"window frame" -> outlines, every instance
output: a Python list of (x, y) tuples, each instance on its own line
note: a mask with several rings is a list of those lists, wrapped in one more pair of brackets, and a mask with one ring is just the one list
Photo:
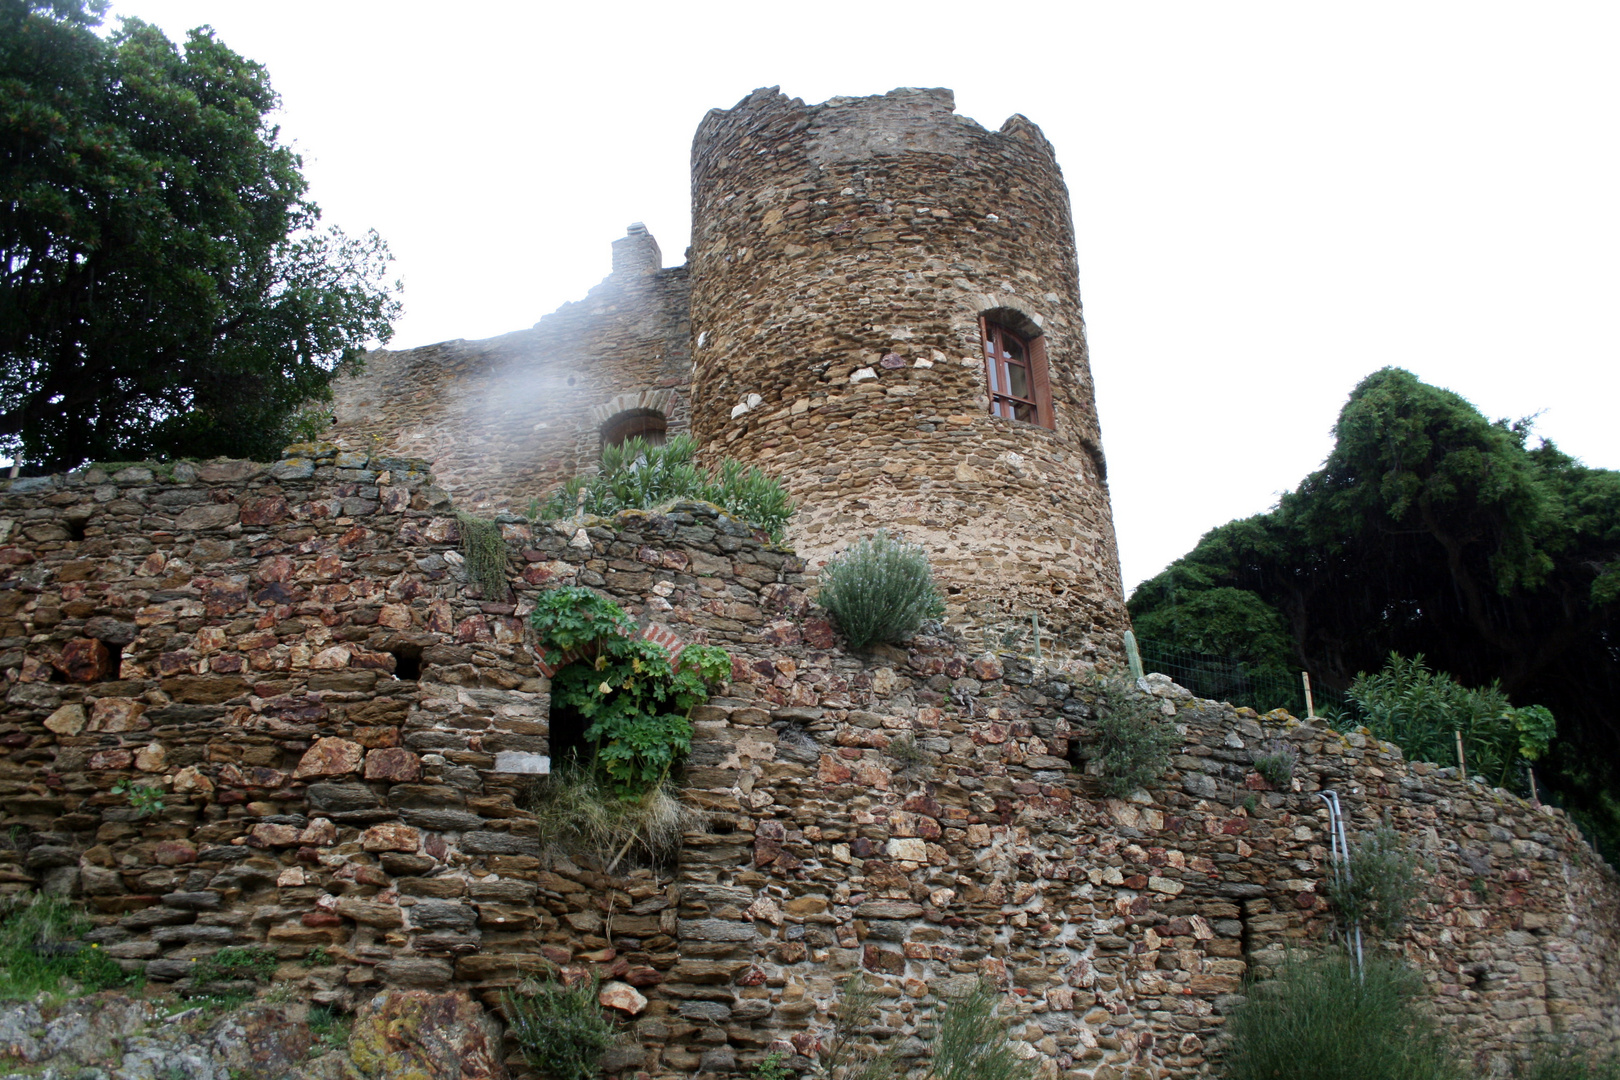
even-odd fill
[[(1033, 424), (1055, 431), (1048, 365), (1043, 335), (1027, 336), (1009, 327), (1003, 322), (980, 315), (981, 350), (984, 356), (986, 383), (991, 415), (1001, 419)], [(1019, 396), (1013, 393), (1012, 367), (1024, 371), (1028, 396)], [(1013, 350), (1006, 347), (1009, 339), (1017, 345), (1021, 358), (1015, 357)]]

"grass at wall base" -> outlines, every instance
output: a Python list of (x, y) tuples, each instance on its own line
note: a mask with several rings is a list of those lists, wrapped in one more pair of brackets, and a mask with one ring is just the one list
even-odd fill
[(1228, 1020), (1224, 1072), (1225, 1080), (1460, 1080), (1464, 1076), (1456, 1050), (1429, 1011), (1421, 976), (1397, 961), (1377, 955), (1368, 956), (1360, 976), (1347, 956), (1337, 953), (1287, 960), (1272, 978), (1248, 983), (1246, 1000)]

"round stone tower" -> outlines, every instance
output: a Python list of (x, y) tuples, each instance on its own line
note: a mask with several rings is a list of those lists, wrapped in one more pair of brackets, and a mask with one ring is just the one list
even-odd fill
[(692, 335), (694, 432), (708, 455), (732, 455), (778, 476), (802, 503), (790, 539), (813, 564), (880, 527), (926, 545), (947, 596), (948, 620), (989, 647), (1032, 646), (1037, 624), (1044, 649), (1076, 656), (1117, 656), (1127, 623), (1082, 317), (1070, 200), (1051, 146), (1033, 123), (1016, 114), (995, 133), (956, 113), (949, 89), (908, 89), (808, 106), (771, 88), (756, 91), (730, 110), (712, 110), (699, 127), (693, 146)]

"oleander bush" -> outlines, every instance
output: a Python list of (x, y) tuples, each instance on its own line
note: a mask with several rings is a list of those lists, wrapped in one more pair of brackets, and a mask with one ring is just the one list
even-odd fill
[(1378, 738), (1400, 745), (1407, 759), (1457, 765), (1457, 737), (1461, 735), (1468, 773), (1486, 778), (1491, 784), (1518, 790), (1524, 787), (1524, 766), (1543, 757), (1556, 732), (1556, 721), (1549, 709), (1536, 705), (1515, 708), (1497, 683), (1481, 688), (1464, 687), (1445, 672), (1430, 669), (1421, 653), (1409, 659), (1393, 652), (1378, 673), (1360, 673), (1345, 692), (1357, 722), (1365, 724)]
[(874, 642), (899, 642), (915, 634), (926, 620), (944, 614), (944, 604), (933, 576), (926, 551), (921, 546), (904, 542), (880, 530), (871, 537), (854, 543), (829, 561), (820, 575), (819, 603), (835, 620), (852, 648), (861, 649)]
[(657, 510), (686, 499), (713, 503), (728, 514), (765, 532), (774, 541), (779, 542), (796, 506), (781, 484), (761, 470), (724, 457), (716, 468), (704, 468), (695, 462), (697, 444), (689, 435), (675, 435), (659, 446), (636, 437), (603, 449), (599, 472), (592, 476), (576, 476), (551, 491), (536, 507), (538, 519), (550, 521), (572, 517), (580, 513), (609, 516), (627, 509)]

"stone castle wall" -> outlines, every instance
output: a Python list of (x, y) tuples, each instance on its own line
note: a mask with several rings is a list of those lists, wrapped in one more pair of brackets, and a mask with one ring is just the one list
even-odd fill
[(431, 461), (440, 481), (466, 508), (526, 510), (530, 502), (571, 476), (596, 470), (603, 424), (626, 411), (651, 408), (665, 415), (670, 434), (689, 427), (688, 278), (684, 268), (662, 269), (658, 245), (638, 224), (614, 244), (613, 273), (586, 296), (543, 318), (533, 329), (482, 341), (452, 341), (405, 351), (376, 350), (367, 355), (362, 372), (334, 380), (336, 425), (325, 436), (358, 453), (411, 456)]
[[(44, 888), (81, 897), (95, 914), (94, 942), (156, 980), (185, 979), (192, 960), (226, 945), (265, 944), (284, 960), (278, 976), (312, 1000), (347, 1005), (379, 986), (464, 986), (488, 1002), (526, 975), (594, 969), (648, 999), (627, 1022), (637, 1038), (609, 1057), (610, 1074), (743, 1076), (772, 1047), (810, 1058), (842, 976), (863, 968), (883, 993), (884, 1027), (908, 1059), (925, 1054), (940, 993), (981, 974), (1007, 989), (1016, 1037), (1066, 1080), (1209, 1074), (1224, 1020), (1251, 966), (1326, 934), (1324, 786), (1341, 793), (1354, 831), (1389, 818), (1430, 862), (1415, 918), (1395, 947), (1422, 969), (1442, 1015), (1486, 1071), (1537, 1032), (1577, 1033), (1612, 1046), (1620, 1026), (1620, 885), (1559, 813), (1403, 759), (1389, 744), (1193, 699), (1163, 679), (1149, 681), (1183, 743), (1161, 785), (1126, 801), (1105, 799), (1079, 762), (1092, 705), (1087, 668), (971, 652), (943, 637), (851, 656), (807, 596), (806, 563), (700, 505), (567, 530), (510, 521), (512, 596), (484, 598), (456, 570), (450, 500), (416, 462), (313, 449), (281, 463), (220, 462), (14, 481), (0, 489), (0, 837), (0, 889)], [(546, 853), (522, 801), (531, 777), (503, 771), (503, 756), (548, 749), (548, 687), (522, 623), (539, 589), (580, 583), (610, 594), (662, 639), (722, 644), (734, 654), (733, 683), (699, 709), (684, 798), (707, 818), (687, 833), (678, 865), (605, 875)], [(1270, 791), (1251, 766), (1270, 738), (1287, 740), (1302, 756), (1289, 791)], [(143, 819), (113, 787), (122, 780), (163, 789), (164, 809)], [(915, 738), (922, 762), (892, 752), (899, 736)], [(330, 962), (303, 966), (318, 946)]]
[[(812, 563), (882, 527), (924, 542), (947, 589), (951, 618), (991, 644), (1009, 629), (1026, 634), (1038, 613), (1048, 644), (1079, 656), (1117, 655), (1126, 617), (1086, 345), (1068, 195), (1051, 146), (1032, 122), (1015, 115), (996, 133), (954, 114), (951, 91), (909, 89), (809, 106), (771, 90), (758, 90), (729, 111), (714, 110), (701, 123), (693, 147), (692, 329), (694, 334), (694, 432), (708, 450), (760, 464), (806, 504), (791, 526), (791, 540)], [(990, 416), (979, 318), (986, 314), (1044, 340), (1049, 358), (1056, 430)]]

